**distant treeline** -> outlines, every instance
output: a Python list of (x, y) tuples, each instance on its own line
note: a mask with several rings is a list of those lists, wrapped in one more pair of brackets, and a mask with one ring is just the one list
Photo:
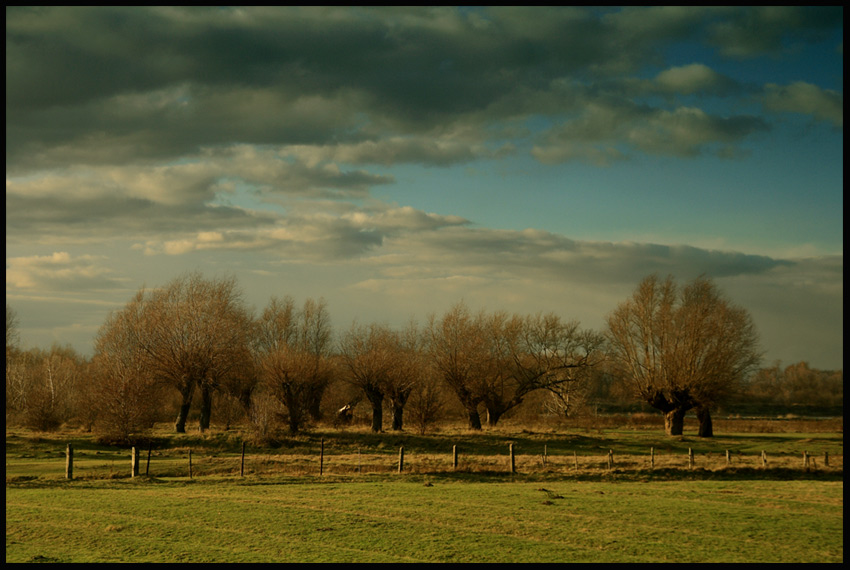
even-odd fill
[[(399, 330), (380, 323), (354, 323), (346, 330), (333, 330), (325, 301), (308, 299), (300, 305), (289, 297), (272, 298), (259, 316), (246, 306), (235, 279), (209, 279), (190, 273), (159, 289), (141, 290), (121, 309), (110, 314), (96, 336), (94, 357), (86, 358), (69, 347), (21, 348), (18, 343), (17, 316), (6, 304), (6, 423), (51, 431), (70, 424), (126, 439), (176, 417), (175, 430), (184, 433), (187, 420), (197, 421), (199, 429), (245, 423), (257, 441), (274, 439), (282, 429), (293, 433), (321, 422), (341, 424), (367, 420), (375, 432), (385, 429), (384, 415), (392, 431), (412, 427), (421, 433), (445, 421), (465, 419), (472, 430), (504, 420), (547, 422), (595, 414), (664, 412), (666, 429), (671, 415), (698, 414), (703, 437), (711, 437), (709, 408), (719, 415), (772, 416), (843, 416), (843, 371), (814, 370), (806, 362), (757, 368), (752, 326), (746, 311), (729, 304), (709, 280), (698, 279), (679, 290), (671, 280), (644, 279), (633, 297), (620, 305), (606, 332), (585, 329), (552, 313), (525, 315), (470, 310), (462, 302), (421, 325), (413, 321)], [(723, 367), (729, 360), (741, 363), (737, 368)]]
[[(717, 414), (730, 415), (776, 417), (787, 415), (814, 417), (835, 417), (843, 415), (843, 370), (823, 370), (811, 368), (806, 361), (784, 366), (778, 361), (769, 366), (760, 368), (747, 377), (734, 396), (718, 406)], [(614, 375), (600, 375), (594, 383), (589, 399), (591, 410), (596, 413), (618, 413), (655, 412), (650, 406), (635, 400), (624, 383)]]

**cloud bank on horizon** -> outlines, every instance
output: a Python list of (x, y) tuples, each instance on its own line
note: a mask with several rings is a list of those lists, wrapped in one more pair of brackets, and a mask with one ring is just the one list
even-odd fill
[(761, 334), (766, 360), (800, 361), (822, 368), (843, 368), (843, 8), (762, 7), (546, 8), (328, 8), (102, 8), (6, 8), (6, 293), (26, 344), (68, 343), (87, 353), (109, 310), (121, 307), (140, 286), (160, 286), (187, 270), (236, 275), (250, 304), (262, 308), (270, 296), (325, 297), (337, 327), (347, 327), (353, 319), (401, 322), (441, 312), (460, 299), (478, 307), (523, 312), (554, 311), (596, 328), (648, 273), (672, 274), (682, 280), (708, 274), (736, 302), (751, 311)]

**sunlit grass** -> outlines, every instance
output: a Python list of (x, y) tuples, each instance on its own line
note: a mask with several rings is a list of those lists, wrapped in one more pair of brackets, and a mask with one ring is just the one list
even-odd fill
[(217, 479), (166, 482), (150, 479), (7, 484), (7, 562), (49, 561), (70, 562), (704, 562), (839, 562), (843, 560), (843, 483), (834, 481), (726, 481), (596, 482), (566, 481), (530, 482), (517, 479), (483, 482), (421, 477), (373, 476), (359, 480)]
[[(94, 435), (76, 432), (48, 433), (6, 430), (6, 562), (794, 562), (843, 560), (843, 433), (835, 432), (720, 433), (714, 438), (668, 437), (661, 430), (615, 426), (591, 429), (498, 428), (476, 432), (452, 427), (422, 436), (406, 432), (373, 434), (365, 428), (317, 429), (284, 439), (279, 447), (244, 446), (239, 430), (176, 435), (164, 428), (154, 432), (140, 451), (140, 476), (131, 478), (130, 449), (101, 444)], [(74, 479), (65, 480), (65, 453), (69, 442), (74, 448)], [(803, 450), (813, 455), (809, 469), (802, 468)], [(511, 473), (509, 451), (513, 447), (516, 473)]]

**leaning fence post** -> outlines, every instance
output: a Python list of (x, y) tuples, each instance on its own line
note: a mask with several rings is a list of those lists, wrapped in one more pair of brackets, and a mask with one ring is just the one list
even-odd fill
[(135, 446), (131, 448), (131, 477), (138, 477), (139, 473), (139, 449)]
[(66, 479), (73, 479), (73, 449), (72, 444), (68, 443), (66, 450)]
[(146, 467), (145, 476), (149, 476), (149, 471), (151, 455), (152, 447), (152, 443), (149, 443), (147, 456)]

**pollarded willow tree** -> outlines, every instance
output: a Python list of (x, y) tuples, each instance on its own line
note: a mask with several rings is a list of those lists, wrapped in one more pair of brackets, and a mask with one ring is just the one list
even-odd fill
[(608, 318), (608, 335), (611, 355), (620, 372), (631, 384), (639, 397), (665, 415), (665, 431), (670, 435), (682, 435), (685, 414), (692, 409), (696, 410), (699, 421), (699, 435), (707, 438), (713, 436), (710, 409), (734, 393), (745, 376), (758, 365), (761, 359), (755, 327), (748, 312), (727, 300), (709, 278), (700, 277), (680, 288), (670, 276), (663, 280), (653, 275), (642, 280), (632, 297), (620, 304)]
[(494, 426), (509, 411), (519, 406), (530, 393), (537, 390), (563, 391), (588, 377), (582, 371), (599, 364), (604, 358), (604, 338), (601, 334), (581, 329), (577, 322), (564, 322), (554, 313), (525, 316), (501, 312), (472, 314), (464, 304), (456, 305), (439, 320), (432, 317), (429, 327), (429, 354), (435, 368), (455, 394), (467, 412), (470, 429), (481, 429), (479, 406), (486, 408), (488, 425)]
[(466, 413), (469, 428), (478, 430), (482, 428), (479, 407), (484, 401), (486, 390), (486, 383), (490, 367), (489, 351), (486, 342), (484, 313), (472, 314), (464, 303), (458, 303), (441, 317), (431, 316), (427, 329), (428, 356), (438, 375), (455, 394)]
[(260, 318), (257, 327), (254, 342), (257, 367), (266, 390), (286, 409), (288, 428), (291, 433), (299, 432), (309, 417), (317, 419), (319, 406), (323, 395), (333, 376), (333, 366), (331, 358), (332, 329), (325, 301), (307, 299), (299, 310), (290, 296), (283, 299), (272, 298)]
[[(396, 332), (395, 339), (394, 361), (388, 379), (387, 392), (392, 410), (392, 430), (403, 430), (405, 408), (414, 391), (421, 388), (427, 376), (424, 352), (424, 341), (423, 334), (416, 322), (411, 320), (405, 327)], [(420, 399), (418, 403), (425, 403)]]
[(604, 360), (604, 337), (597, 332), (582, 329), (577, 321), (564, 321), (554, 313), (521, 316), (495, 312), (487, 318), (491, 361), (491, 371), (487, 381), (484, 401), (490, 425), (495, 425), (506, 412), (520, 405), (531, 392), (544, 389), (558, 396), (574, 392), (588, 380), (588, 371)]
[(582, 329), (578, 320), (564, 321), (557, 315), (550, 313), (526, 317), (522, 330), (522, 337), (517, 350), (514, 365), (516, 375), (548, 391), (560, 412), (567, 415), (583, 404), (590, 387), (592, 375), (597, 372), (607, 357), (604, 349), (606, 340), (603, 334), (589, 329)]
[(416, 324), (412, 322), (401, 330), (395, 330), (384, 324), (373, 323), (368, 325), (353, 324), (340, 340), (340, 357), (347, 381), (362, 391), (372, 408), (372, 432), (383, 432), (383, 406), (387, 398), (392, 410), (392, 430), (402, 430), (404, 408), (417, 382), (424, 374), (421, 336)]
[(355, 324), (341, 337), (339, 349), (346, 381), (361, 391), (368, 401), (372, 409), (371, 431), (380, 433), (383, 429), (383, 405), (389, 386), (391, 371), (395, 357), (394, 352), (396, 343), (395, 332), (386, 325), (373, 323), (368, 325)]
[[(133, 319), (131, 330), (127, 333), (143, 355), (146, 374), (177, 389), (182, 398), (175, 425), (176, 432), (185, 432), (185, 427), (195, 391), (201, 391), (201, 407), (200, 430), (208, 429), (210, 421), (213, 393), (225, 378), (235, 375), (244, 366), (252, 331), (252, 318), (245, 306), (235, 278), (205, 278), (198, 271), (176, 278), (163, 288), (147, 291), (142, 288), (124, 310), (138, 311), (138, 318)], [(108, 321), (103, 336), (111, 334), (109, 327), (122, 321)]]

